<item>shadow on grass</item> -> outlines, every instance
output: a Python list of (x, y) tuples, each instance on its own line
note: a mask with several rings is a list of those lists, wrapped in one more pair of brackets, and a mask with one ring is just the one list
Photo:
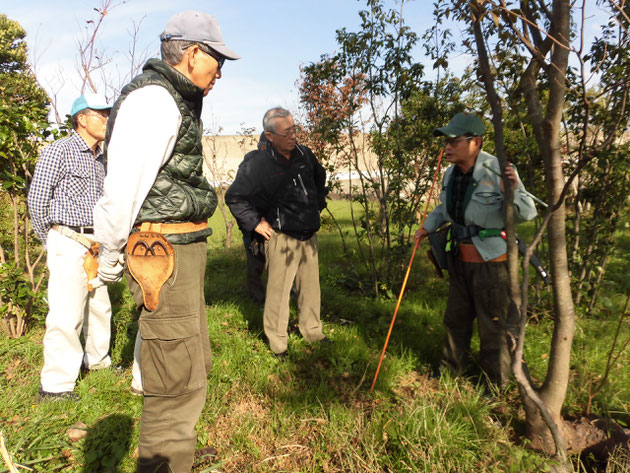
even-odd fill
[(241, 245), (234, 248), (219, 250), (210, 250), (208, 257), (204, 287), (204, 293), (207, 305), (213, 305), (221, 303), (231, 304), (239, 310), (248, 326), (250, 332), (259, 336), (263, 328), (262, 322), (263, 304), (255, 302), (248, 295), (246, 283), (246, 263), (244, 249)]
[(119, 468), (120, 463), (129, 455), (129, 449), (131, 442), (131, 436), (133, 432), (133, 421), (130, 416), (118, 414), (112, 414), (98, 421), (89, 430), (84, 442), (83, 450), (84, 458), (84, 465), (82, 473), (99, 473), (103, 472), (114, 473), (122, 472)]
[[(322, 320), (327, 324), (327, 330), (336, 331), (342, 326), (356, 327), (357, 340), (345, 341), (340, 344), (360, 344), (364, 349), (338, 347), (337, 354), (332, 350), (307, 347), (303, 350), (289, 349), (293, 359), (287, 365), (299, 386), (297, 396), (320, 400), (352, 398), (360, 385), (360, 390), (367, 390), (371, 384), (393, 313), (396, 300), (370, 298), (362, 294), (355, 294), (339, 285), (335, 276), (335, 271), (327, 261), (329, 255), (322, 254), (320, 258), (320, 279), (322, 287)], [(414, 368), (420, 371), (426, 371), (438, 366), (443, 335), (441, 320), (441, 308), (437, 311), (430, 306), (445, 295), (446, 282), (424, 278), (422, 265), (417, 265), (417, 273), (410, 283), (419, 286), (429, 284), (445, 288), (429, 291), (434, 297), (429, 300), (405, 302), (399, 313), (390, 341), (387, 358), (379, 376), (379, 387), (389, 391), (389, 377), (385, 371), (389, 360), (402, 357), (413, 358)], [(228, 304), (240, 312), (251, 334), (263, 340), (262, 325), (263, 305), (250, 301), (246, 288), (246, 264), (243, 247), (239, 246), (228, 250), (213, 250), (209, 252), (204, 289), (207, 305)], [(289, 331), (296, 334), (297, 309), (292, 301)], [(320, 246), (320, 250), (327, 247), (325, 243)], [(432, 313), (430, 318), (422, 311)], [(418, 314), (417, 307), (424, 308)]]
[(129, 291), (126, 281), (123, 278), (123, 281), (108, 285), (110, 300), (112, 305), (111, 336), (112, 343), (111, 352), (113, 363), (122, 367), (129, 367), (133, 362), (134, 347), (136, 334), (138, 330), (138, 320), (140, 313), (140, 309), (136, 305)]

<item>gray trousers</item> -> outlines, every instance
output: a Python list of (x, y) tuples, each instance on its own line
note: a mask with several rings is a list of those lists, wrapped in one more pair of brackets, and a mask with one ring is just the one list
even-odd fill
[(292, 286), (295, 286), (299, 315), (299, 328), (302, 335), (308, 342), (317, 342), (324, 338), (320, 318), (320, 295), (319, 272), (317, 239), (316, 235), (305, 241), (298, 240), (281, 233), (274, 233), (266, 244), (266, 252), (268, 268), (268, 275), (264, 314), (264, 332), (269, 341), (271, 350), (275, 353), (281, 353), (287, 350), (288, 328), (290, 311), (289, 306), (289, 299)]
[(141, 289), (134, 279), (127, 273), (129, 286), (136, 302), (142, 309), (139, 321), (139, 329), (142, 338), (140, 360), (144, 399), (139, 438), (138, 473), (166, 472), (179, 473), (189, 473), (192, 467), (196, 442), (195, 426), (206, 400), (206, 381), (212, 362), (208, 333), (205, 301), (203, 289), (208, 245), (204, 241), (187, 245), (174, 245), (175, 265), (173, 273), (162, 289), (157, 309), (151, 313), (143, 306)]

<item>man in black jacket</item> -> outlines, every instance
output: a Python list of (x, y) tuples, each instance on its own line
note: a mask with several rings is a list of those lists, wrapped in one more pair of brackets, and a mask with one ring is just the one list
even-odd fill
[(280, 357), (286, 356), (290, 292), (295, 280), (299, 317), (299, 330), (309, 343), (324, 340), (320, 319), (320, 295), (318, 254), (316, 233), (320, 226), (320, 212), (326, 205), (325, 171), (309, 148), (297, 144), (295, 124), (290, 112), (279, 107), (268, 110), (263, 119), (264, 135), (271, 145), (250, 152), (239, 167), (235, 180), (226, 193), (226, 201), (240, 228), (248, 232), (255, 232), (264, 237), (268, 269), (268, 277), (264, 313), (264, 330), (273, 353)]

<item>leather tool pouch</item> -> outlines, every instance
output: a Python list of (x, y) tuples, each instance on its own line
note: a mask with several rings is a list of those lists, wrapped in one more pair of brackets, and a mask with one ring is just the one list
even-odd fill
[(173, 272), (174, 266), (174, 253), (172, 245), (161, 233), (148, 231), (133, 232), (129, 237), (126, 248), (126, 264), (131, 274), (140, 286), (142, 290), (144, 305), (148, 311), (154, 311), (157, 307), (161, 289)]
[(88, 290), (90, 293), (93, 289), (92, 285), (88, 282), (97, 277), (98, 269), (98, 256), (100, 252), (100, 245), (96, 242), (92, 242), (90, 247), (85, 255), (85, 258), (83, 266), (87, 276), (88, 284)]
[(261, 262), (266, 262), (265, 247), (265, 241), (264, 237), (256, 232), (252, 232), (251, 241), (249, 245), (248, 250), (255, 258)]
[(431, 247), (430, 251), (431, 253), (430, 259), (436, 266), (436, 268), (447, 270), (449, 266), (449, 252), (447, 248), (449, 237), (450, 226), (448, 226), (429, 234), (428, 237)]

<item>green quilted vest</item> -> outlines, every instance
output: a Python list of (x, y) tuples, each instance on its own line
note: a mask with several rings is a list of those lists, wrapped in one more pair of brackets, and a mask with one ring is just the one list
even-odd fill
[[(136, 222), (193, 222), (206, 221), (215, 211), (217, 204), (217, 194), (203, 175), (202, 136), (202, 125), (200, 117), (204, 90), (195, 85), (169, 65), (159, 59), (149, 59), (143, 68), (143, 73), (139, 75), (123, 88), (110, 113), (105, 143), (109, 142), (119, 108), (128, 94), (135, 90), (148, 85), (159, 85), (167, 89), (174, 99), (182, 116), (182, 121), (171, 157), (161, 169), (138, 214)], [(177, 244), (186, 244), (206, 238), (212, 231), (208, 229), (193, 233), (167, 236), (170, 242)], [(105, 151), (107, 158), (107, 145)]]

